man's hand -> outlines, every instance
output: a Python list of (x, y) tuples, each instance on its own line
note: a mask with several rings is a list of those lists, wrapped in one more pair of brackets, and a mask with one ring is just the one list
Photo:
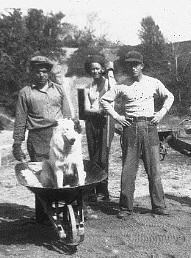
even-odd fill
[(21, 145), (21, 143), (14, 143), (12, 147), (12, 152), (15, 159), (19, 161), (22, 161), (26, 159), (26, 156), (22, 150)]
[(131, 124), (131, 122), (127, 121), (129, 120), (126, 120), (125, 116), (118, 115), (115, 117), (114, 118), (117, 122), (123, 126), (130, 126)]
[(77, 119), (73, 119), (74, 125), (74, 129), (80, 134), (82, 132), (82, 128), (80, 124), (80, 121)]
[(114, 65), (112, 61), (108, 61), (105, 65), (106, 70), (107, 72), (115, 70), (114, 69)]
[(156, 112), (152, 120), (151, 119), (151, 124), (157, 125), (162, 119), (165, 115), (167, 111), (167, 109), (166, 108), (162, 108), (159, 112)]

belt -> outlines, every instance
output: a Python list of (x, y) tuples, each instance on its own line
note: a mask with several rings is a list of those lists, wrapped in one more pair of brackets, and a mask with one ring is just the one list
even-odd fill
[(153, 117), (149, 117), (142, 116), (138, 117), (128, 117), (125, 119), (131, 122), (135, 122), (146, 121), (150, 121), (154, 118)]

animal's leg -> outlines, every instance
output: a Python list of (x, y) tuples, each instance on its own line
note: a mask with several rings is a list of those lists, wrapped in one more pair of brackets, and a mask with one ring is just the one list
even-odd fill
[(79, 185), (84, 185), (85, 184), (86, 172), (85, 173), (84, 168), (83, 161), (81, 162), (76, 163), (76, 166), (78, 175)]
[(56, 171), (57, 186), (58, 188), (62, 188), (63, 186), (63, 171), (59, 169)]
[(55, 175), (50, 163), (49, 162), (48, 160), (44, 160), (42, 164), (42, 170), (39, 176), (39, 180), (42, 184), (45, 187), (49, 187), (56, 188), (57, 186)]

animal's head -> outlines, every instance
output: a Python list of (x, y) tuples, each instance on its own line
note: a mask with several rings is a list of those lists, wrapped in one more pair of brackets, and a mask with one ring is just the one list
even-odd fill
[(78, 135), (78, 134), (75, 129), (75, 124), (73, 120), (71, 119), (65, 118), (63, 119), (59, 119), (57, 122), (56, 133), (58, 133), (62, 135), (62, 136), (66, 141), (67, 142), (71, 145), (73, 145)]

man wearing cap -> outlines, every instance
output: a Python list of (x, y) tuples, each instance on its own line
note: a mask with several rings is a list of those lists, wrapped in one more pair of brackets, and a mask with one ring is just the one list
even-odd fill
[[(168, 90), (159, 80), (145, 75), (141, 72), (144, 66), (143, 61), (143, 56), (138, 51), (131, 51), (127, 53), (125, 60), (126, 69), (128, 77), (122, 85), (116, 85), (102, 96), (101, 103), (106, 111), (120, 124), (123, 126), (122, 143), (122, 167), (121, 184), (120, 203), (119, 201), (120, 210), (118, 214), (118, 218), (122, 219), (133, 213), (133, 199), (134, 195), (136, 174), (138, 169), (139, 158), (142, 158), (146, 172), (148, 176), (152, 210), (153, 214), (164, 215), (168, 215), (169, 213), (166, 208), (163, 189), (160, 176), (159, 161), (159, 141), (157, 129), (157, 125), (170, 108), (173, 103), (174, 99), (173, 95)], [(122, 95), (122, 100), (124, 108), (124, 112), (121, 116), (115, 111), (111, 103), (114, 101), (119, 94)], [(154, 100), (158, 95), (163, 101), (163, 105), (159, 112), (154, 112)]]
[[(52, 134), (53, 127), (58, 119), (65, 117), (74, 117), (74, 110), (67, 91), (64, 85), (58, 85), (49, 80), (49, 73), (53, 66), (52, 62), (47, 58), (43, 56), (35, 56), (30, 61), (30, 65), (31, 81), (29, 85), (21, 89), (19, 93), (16, 109), (16, 113), (13, 136), (14, 141), (13, 148), (13, 156), (19, 161), (23, 161), (26, 157), (21, 147), (22, 143), (25, 139), (26, 128), (28, 131), (27, 148), (31, 161), (41, 161), (49, 156), (49, 145)], [(36, 218), (37, 222), (41, 222), (46, 218), (40, 203), (36, 197), (35, 204), (36, 202)]]

